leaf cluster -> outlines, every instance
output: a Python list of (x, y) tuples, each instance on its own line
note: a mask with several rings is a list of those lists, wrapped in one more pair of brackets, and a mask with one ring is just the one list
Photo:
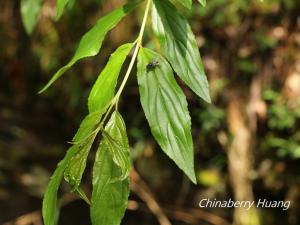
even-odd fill
[[(54, 225), (57, 219), (58, 211), (57, 196), (60, 184), (63, 179), (68, 182), (73, 192), (78, 195), (90, 205), (91, 222), (95, 225), (119, 225), (126, 210), (129, 193), (129, 175), (131, 167), (130, 150), (127, 136), (125, 123), (118, 109), (118, 102), (134, 65), (137, 59), (137, 77), (142, 107), (154, 137), (161, 148), (195, 184), (193, 143), (191, 131), (191, 121), (186, 98), (174, 76), (175, 72), (187, 86), (206, 102), (210, 102), (208, 83), (204, 70), (194, 35), (186, 18), (180, 14), (174, 4), (167, 0), (148, 0), (139, 2), (131, 1), (100, 18), (92, 28), (83, 35), (73, 57), (66, 65), (59, 69), (39, 93), (44, 92), (59, 78), (78, 61), (85, 58), (97, 55), (100, 51), (104, 39), (107, 33), (119, 23), (122, 19), (136, 8), (144, 6), (145, 11), (139, 34), (134, 42), (121, 45), (112, 53), (108, 62), (101, 72), (92, 88), (88, 98), (88, 114), (83, 120), (77, 132), (72, 140), (72, 145), (56, 169), (52, 176), (45, 194), (43, 204), (43, 218), (46, 225)], [(98, 145), (92, 173), (92, 182), (93, 190), (90, 200), (81, 188), (81, 180), (87, 164), (89, 152), (98, 135), (101, 135), (101, 140)], [(155, 38), (159, 41), (160, 47), (159, 52), (143, 47), (142, 41), (147, 20), (151, 14), (152, 28)], [(132, 53), (132, 57), (127, 70), (118, 90), (116, 90), (120, 73), (126, 59)], [(57, 0), (57, 20), (61, 17), (69, 0)], [(176, 0), (189, 10), (192, 5), (192, 0)], [(205, 5), (205, 0), (199, 0), (200, 4)], [(30, 24), (29, 34), (32, 30), (33, 23)]]

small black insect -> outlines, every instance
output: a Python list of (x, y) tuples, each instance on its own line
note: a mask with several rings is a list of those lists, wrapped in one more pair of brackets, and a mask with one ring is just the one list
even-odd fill
[(159, 62), (157, 60), (153, 60), (147, 64), (146, 69), (147, 67), (147, 72), (152, 71), (158, 66), (159, 66)]

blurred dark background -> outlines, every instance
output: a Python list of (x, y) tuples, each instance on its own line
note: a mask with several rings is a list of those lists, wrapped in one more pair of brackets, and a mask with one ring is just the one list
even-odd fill
[[(205, 9), (195, 2), (191, 12), (180, 8), (182, 13), (188, 17), (197, 40), (209, 81), (213, 103), (209, 105), (200, 100), (178, 79), (189, 101), (195, 150), (195, 160), (198, 185), (193, 185), (174, 164), (165, 156), (152, 138), (140, 104), (135, 73), (133, 73), (124, 93), (119, 108), (127, 124), (135, 170), (133, 176), (137, 179), (132, 188), (128, 210), (123, 221), (123, 225), (168, 225), (167, 221), (158, 220), (157, 212), (148, 206), (156, 203), (173, 225), (198, 224), (224, 225), (233, 223), (241, 225), (300, 225), (300, 219), (300, 55), (300, 0), (295, 0), (208, 0)], [(139, 27), (142, 10), (137, 10), (108, 35), (98, 56), (80, 61), (46, 92), (40, 96), (36, 93), (47, 82), (56, 70), (70, 59), (82, 34), (90, 28), (98, 17), (125, 2), (121, 0), (85, 0), (72, 1), (60, 21), (55, 22), (55, 0), (45, 0), (40, 11), (38, 23), (32, 35), (28, 36), (24, 29), (20, 14), (20, 2), (15, 0), (0, 0), (0, 223), (6, 225), (41, 225), (39, 210), (47, 182), (57, 163), (63, 156), (78, 125), (87, 112), (87, 96), (92, 85), (111, 53), (119, 44), (135, 40)], [(291, 207), (285, 211), (280, 208), (260, 208), (247, 211), (241, 209), (199, 208), (198, 203), (203, 198), (225, 200), (230, 198), (238, 200), (260, 199), (291, 201)], [(64, 225), (72, 224), (81, 225), (89, 224), (88, 206), (68, 192), (68, 186), (63, 184), (60, 192), (63, 202), (59, 224)], [(92, 152), (83, 185), (86, 191), (90, 192), (90, 169), (94, 158)], [(148, 25), (144, 45), (151, 44), (153, 36)]]

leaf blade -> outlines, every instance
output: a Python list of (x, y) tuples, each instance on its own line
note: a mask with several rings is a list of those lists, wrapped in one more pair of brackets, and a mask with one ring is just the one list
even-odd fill
[[(110, 143), (105, 135), (100, 144), (96, 154), (93, 171), (93, 188), (91, 204), (91, 219), (93, 225), (119, 225), (124, 215), (127, 205), (129, 193), (129, 180), (128, 176), (124, 179), (120, 179), (123, 173), (121, 167), (115, 163), (112, 155)], [(112, 116), (105, 129), (106, 132), (114, 138), (120, 137), (120, 134), (116, 137), (116, 132), (114, 127), (117, 125), (119, 119), (121, 118), (117, 111)], [(127, 156), (129, 161), (129, 153)], [(128, 140), (127, 143), (128, 146)]]
[(20, 8), (22, 21), (25, 28), (25, 30), (27, 34), (31, 34), (33, 31), (37, 23), (38, 16), (40, 11), (43, 0), (21, 0), (21, 6)]
[(90, 112), (96, 111), (107, 106), (110, 102), (113, 97), (119, 74), (122, 66), (133, 45), (132, 43), (128, 43), (121, 46), (112, 54), (107, 64), (98, 77), (90, 93), (88, 100), (88, 107)]
[(192, 0), (176, 0), (179, 1), (185, 8), (190, 9), (191, 9), (192, 5)]
[(104, 139), (109, 143), (109, 149), (113, 159), (114, 163), (120, 167), (121, 171), (121, 175), (120, 179), (124, 179), (128, 177), (131, 167), (130, 156), (130, 152), (127, 135), (126, 132), (126, 127), (123, 119), (120, 113), (116, 111), (112, 115), (110, 121), (107, 123), (104, 135)]
[(194, 35), (186, 19), (178, 13), (175, 7), (167, 0), (163, 1), (157, 0), (153, 0), (152, 17), (152, 26), (155, 34), (159, 41), (163, 51), (166, 57), (171, 64), (173, 68), (180, 78), (200, 97), (204, 100), (209, 103), (211, 102), (209, 91), (208, 82), (204, 70)]
[(89, 111), (90, 113), (83, 121), (78, 131), (74, 137), (72, 142), (84, 142), (83, 146), (77, 154), (73, 156), (68, 165), (64, 173), (65, 180), (69, 183), (73, 190), (77, 190), (81, 182), (82, 176), (86, 167), (87, 159), (92, 144), (95, 138), (97, 133), (92, 133), (95, 125), (99, 123), (103, 112), (99, 116), (99, 111), (104, 112), (112, 99), (114, 95), (117, 82), (120, 71), (123, 64), (133, 45), (132, 43), (121, 45), (113, 54), (112, 54), (107, 64), (99, 76), (90, 93), (88, 100)]
[(125, 5), (114, 10), (105, 16), (99, 19), (95, 25), (87, 32), (83, 36), (80, 41), (77, 49), (74, 55), (68, 63), (57, 71), (54, 75), (49, 81), (39, 92), (40, 93), (44, 92), (47, 89), (71, 67), (78, 61), (81, 59), (97, 55), (101, 49), (102, 43), (107, 32), (117, 25), (118, 22), (131, 11), (136, 7), (138, 3), (129, 3)]
[(99, 129), (96, 127), (99, 123), (104, 112), (105, 112), (105, 107), (99, 110), (91, 113), (86, 116), (81, 123), (79, 128), (72, 140), (79, 150), (77, 152), (68, 162), (64, 172), (64, 176), (65, 180), (69, 183), (73, 191), (76, 191), (80, 185), (83, 173), (86, 167), (87, 159), (94, 140), (98, 133)]
[(206, 5), (206, 0), (198, 0), (203, 7), (207, 6)]
[(87, 159), (94, 140), (96, 136), (96, 132), (95, 134), (93, 134), (85, 140), (83, 144), (78, 144), (79, 148), (78, 152), (70, 159), (64, 172), (64, 179), (70, 184), (72, 191), (77, 191), (80, 185), (83, 174), (86, 167)]
[(66, 6), (69, 2), (69, 0), (57, 0), (56, 3), (56, 20), (59, 20), (60, 16), (61, 17)]
[(65, 169), (67, 166), (67, 164), (72, 157), (76, 154), (78, 150), (78, 146), (74, 145), (68, 150), (66, 155), (63, 160), (60, 161), (49, 182), (46, 191), (44, 195), (42, 207), (42, 212), (43, 218), (45, 225), (55, 225), (58, 216), (57, 201), (57, 195), (60, 184), (62, 180)]
[[(148, 49), (140, 49), (138, 60), (138, 82), (142, 106), (154, 137), (164, 152), (176, 163), (179, 168), (183, 170), (188, 177), (195, 183), (196, 181), (194, 169), (193, 146), (191, 132), (191, 122), (187, 106), (187, 101), (182, 91), (178, 85), (173, 75), (173, 72), (167, 61), (160, 55)], [(147, 66), (153, 59), (159, 61), (159, 66), (152, 70), (147, 70)]]
[[(56, 219), (58, 214), (57, 205), (57, 195), (59, 188), (61, 182), (65, 172), (73, 158), (81, 149), (82, 140), (87, 136), (91, 134), (95, 126), (101, 118), (101, 112), (95, 112), (95, 113), (88, 115), (82, 122), (80, 126), (73, 139), (73, 140), (78, 142), (69, 148), (64, 158), (58, 164), (56, 169), (51, 177), (50, 181), (48, 184), (43, 200), (42, 212), (45, 225), (52, 225), (56, 224), (55, 217)], [(82, 173), (77, 171), (76, 171), (81, 180)], [(91, 147), (91, 143), (88, 147), (89, 148)]]

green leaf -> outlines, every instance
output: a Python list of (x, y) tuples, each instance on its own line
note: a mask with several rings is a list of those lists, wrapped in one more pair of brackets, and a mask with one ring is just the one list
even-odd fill
[(207, 6), (206, 5), (206, 0), (198, 0), (203, 7)]
[(130, 152), (127, 135), (126, 132), (126, 127), (122, 117), (119, 113), (120, 112), (114, 112), (111, 117), (111, 118), (107, 124), (106, 127), (105, 131), (103, 133), (104, 138), (103, 141), (105, 141), (107, 145), (107, 147), (112, 155), (114, 163), (120, 167), (121, 171), (121, 175), (120, 179), (124, 179), (128, 177), (131, 167), (130, 156)]
[(98, 54), (102, 45), (103, 40), (108, 31), (115, 27), (120, 20), (132, 10), (133, 10), (138, 3), (129, 3), (124, 6), (116, 9), (110, 13), (103, 17), (99, 19), (94, 27), (89, 30), (81, 39), (78, 47), (72, 59), (67, 64), (57, 71), (51, 79), (39, 93), (43, 92), (50, 86), (65, 72), (79, 60), (87, 57), (94, 56)]
[(194, 35), (186, 19), (178, 13), (175, 7), (167, 0), (162, 1), (160, 0), (153, 0), (152, 20), (153, 28), (155, 34), (159, 40), (163, 51), (168, 60), (177, 74), (197, 95), (207, 102), (211, 102), (209, 91), (208, 82), (204, 71), (199, 52)]
[(60, 20), (58, 19), (62, 16), (64, 9), (69, 2), (69, 0), (57, 0), (56, 3), (56, 20)]
[(37, 23), (38, 16), (40, 11), (43, 0), (21, 0), (21, 13), (22, 21), (26, 30), (27, 34), (31, 34), (33, 31)]
[[(93, 170), (93, 188), (91, 204), (91, 219), (93, 225), (119, 225), (123, 217), (127, 207), (129, 192), (129, 178), (121, 179), (122, 173), (121, 167), (114, 162), (111, 149), (117, 147), (111, 144), (107, 137), (107, 135), (119, 142), (127, 146), (127, 138), (124, 137), (124, 128), (122, 124), (120, 128), (121, 117), (116, 111), (112, 116), (112, 117), (105, 130), (107, 133), (100, 144), (96, 154)], [(118, 151), (123, 151), (121, 147)], [(128, 160), (129, 162), (129, 154), (127, 154)]]
[(96, 126), (100, 121), (102, 116), (106, 109), (107, 108), (101, 108), (103, 109), (93, 112), (92, 112), (85, 117), (81, 123), (79, 128), (72, 140), (75, 144), (77, 143), (79, 144), (85, 140), (92, 135), (95, 130)]
[(99, 123), (104, 112), (105, 112), (105, 108), (102, 108), (101, 111), (97, 111), (92, 113), (85, 117), (73, 139), (74, 144), (78, 146), (79, 150), (69, 161), (64, 173), (65, 180), (69, 183), (73, 191), (77, 190), (81, 182), (82, 176), (86, 167), (87, 158), (92, 145), (97, 134), (99, 130), (96, 127)]
[(42, 211), (44, 223), (46, 225), (55, 225), (58, 217), (57, 195), (59, 187), (63, 177), (64, 173), (65, 170), (70, 160), (78, 151), (79, 150), (78, 145), (73, 145), (67, 152), (67, 153), (63, 160), (59, 162), (57, 167), (55, 171), (51, 177), (50, 181), (48, 184), (45, 194), (44, 194)]
[(192, 0), (176, 0), (180, 2), (179, 3), (183, 4), (182, 5), (188, 9), (191, 9), (192, 5)]
[[(81, 182), (82, 176), (86, 167), (87, 159), (90, 150), (97, 133), (93, 133), (95, 127), (100, 121), (102, 113), (99, 116), (99, 111), (104, 112), (114, 95), (119, 73), (123, 64), (133, 45), (134, 44), (126, 44), (121, 46), (112, 54), (108, 63), (99, 76), (89, 96), (89, 107), (90, 115), (85, 118), (81, 125), (79, 130), (73, 139), (74, 142), (83, 142), (81, 149), (75, 156), (73, 156), (68, 165), (64, 174), (65, 175), (65, 179), (72, 187), (73, 191), (77, 190)], [(125, 178), (129, 171), (125, 168), (131, 163), (125, 160), (129, 157), (125, 153), (129, 150), (128, 141), (125, 143), (121, 143), (122, 145), (118, 146), (112, 150), (124, 147), (124, 144), (128, 143), (124, 150), (114, 152), (114, 160), (122, 166), (124, 174), (123, 175)], [(124, 135), (122, 132), (124, 132), (125, 126), (123, 127), (118, 116), (115, 116), (116, 122), (112, 128)], [(112, 141), (112, 144), (120, 143), (117, 142)], [(124, 165), (126, 161), (128, 165)]]
[(89, 111), (92, 112), (98, 110), (107, 106), (110, 102), (114, 95), (117, 82), (120, 71), (123, 64), (133, 45), (132, 43), (128, 43), (130, 44), (125, 44), (119, 47), (111, 56), (107, 64), (99, 76), (92, 89), (90, 93), (88, 101)]
[(95, 133), (86, 138), (87, 139), (83, 141), (83, 143), (78, 144), (80, 150), (71, 158), (65, 170), (64, 175), (65, 180), (69, 183), (72, 189), (72, 191), (77, 191), (79, 187), (81, 182), (82, 176), (86, 167), (87, 159), (91, 148), (97, 133)]
[[(184, 94), (176, 82), (171, 68), (167, 61), (160, 55), (148, 49), (141, 49), (138, 58), (138, 83), (142, 106), (151, 129), (151, 132), (162, 149), (185, 173), (195, 184), (196, 182), (194, 167), (193, 144), (191, 133), (191, 122), (187, 106), (187, 102)], [(160, 63), (154, 68), (149, 69), (149, 64), (155, 60)]]
[[(73, 140), (75, 142), (83, 142), (84, 144), (79, 152), (71, 159), (65, 172), (65, 179), (72, 187), (73, 191), (77, 190), (81, 182), (82, 176), (86, 167), (87, 159), (90, 149), (96, 135), (93, 131), (95, 125), (99, 123), (101, 116), (98, 111), (104, 112), (114, 95), (119, 73), (123, 64), (133, 45), (134, 44), (126, 44), (121, 46), (112, 54), (108, 63), (99, 76), (89, 96), (89, 110), (91, 114), (85, 118)], [(129, 148), (127, 141), (127, 146), (124, 150), (115, 152), (114, 155), (114, 160), (119, 160), (119, 164), (124, 167), (129, 166), (121, 164), (129, 157), (125, 153)], [(112, 127), (115, 129), (119, 129), (120, 133), (124, 131), (121, 122), (116, 115), (116, 127)], [(128, 170), (123, 168), (124, 176), (128, 175)], [(112, 144), (119, 143), (112, 141)], [(117, 147), (123, 147), (123, 145)]]
[[(73, 139), (76, 143), (71, 147), (70, 147), (65, 156), (63, 160), (59, 162), (57, 167), (51, 178), (46, 190), (43, 201), (43, 216), (45, 225), (52, 225), (56, 224), (56, 218), (58, 217), (57, 202), (57, 195), (60, 184), (64, 175), (65, 170), (66, 170), (72, 161), (73, 157), (74, 157), (79, 153), (77, 152), (86, 151), (91, 148), (92, 143), (88, 140), (95, 135), (96, 137), (96, 133), (92, 133), (94, 130), (96, 125), (100, 120), (103, 113), (98, 111), (88, 115), (82, 122), (78, 130)], [(82, 174), (84, 169), (80, 169), (73, 172), (72, 176), (74, 177), (74, 183), (80, 183), (79, 178), (81, 179)]]
[(81, 198), (89, 205), (91, 204), (89, 199), (86, 195), (84, 191), (80, 188), (77, 188), (75, 191), (76, 194)]

